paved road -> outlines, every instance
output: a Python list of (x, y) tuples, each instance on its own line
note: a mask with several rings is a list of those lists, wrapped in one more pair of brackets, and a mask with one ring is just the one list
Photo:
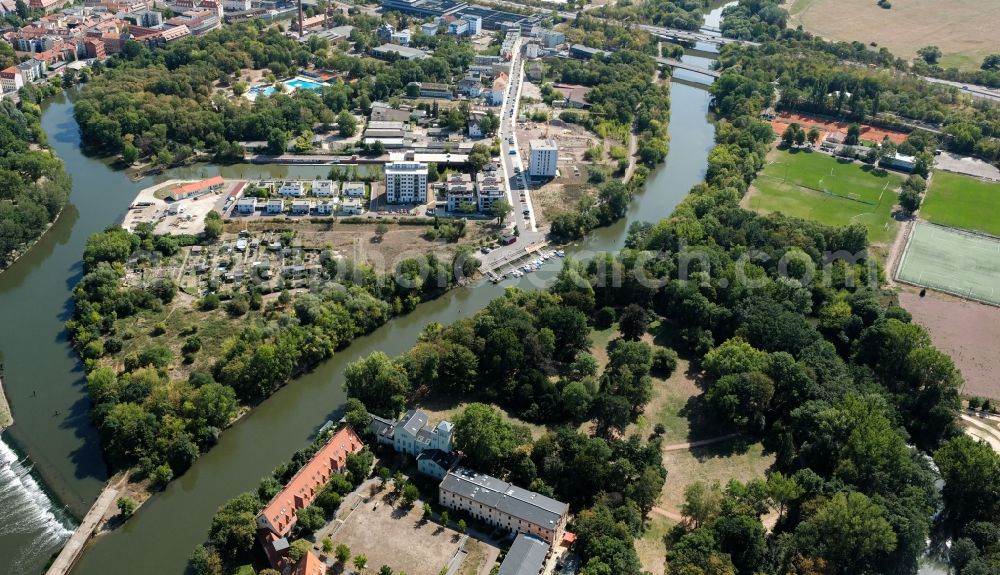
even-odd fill
[(952, 86), (957, 88), (962, 92), (967, 93), (974, 98), (987, 99), (987, 100), (1000, 101), (1000, 89), (994, 89), (982, 86), (971, 84), (965, 84), (958, 82), (929, 77), (921, 77), (927, 82)]

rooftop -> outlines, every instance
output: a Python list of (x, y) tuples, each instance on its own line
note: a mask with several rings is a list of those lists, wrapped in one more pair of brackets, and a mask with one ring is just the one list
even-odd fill
[(448, 473), (441, 484), (441, 489), (449, 491), (497, 509), (512, 516), (547, 529), (555, 529), (562, 517), (568, 513), (568, 505), (545, 496), (519, 487), (488, 475), (463, 467), (459, 467)]
[(536, 537), (522, 533), (520, 533), (515, 539), (500, 567), (498, 575), (539, 575), (550, 547), (548, 543)]

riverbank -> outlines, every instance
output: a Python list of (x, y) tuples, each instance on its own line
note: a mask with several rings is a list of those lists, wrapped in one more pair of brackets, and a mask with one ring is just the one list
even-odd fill
[(2, 431), (14, 423), (11, 409), (7, 400), (2, 381), (0, 378), (0, 431)]
[[(46, 227), (39, 236), (17, 249), (9, 258), (0, 269), (0, 275), (12, 267), (23, 257), (37, 244), (42, 240), (57, 223), (67, 207), (64, 205), (59, 211), (54, 219), (48, 223)], [(0, 430), (4, 427), (0, 425)]]

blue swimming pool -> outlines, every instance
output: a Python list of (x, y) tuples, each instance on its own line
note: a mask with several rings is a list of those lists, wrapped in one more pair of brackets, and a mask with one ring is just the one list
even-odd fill
[(301, 89), (316, 90), (322, 88), (323, 84), (299, 78), (296, 78), (285, 83), (289, 86), (296, 89)]

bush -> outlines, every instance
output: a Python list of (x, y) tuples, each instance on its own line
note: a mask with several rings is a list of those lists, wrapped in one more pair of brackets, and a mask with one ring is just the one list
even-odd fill
[(220, 305), (221, 302), (219, 296), (213, 293), (214, 294), (208, 294), (202, 299), (200, 307), (204, 311), (209, 311), (217, 309)]
[(151, 336), (157, 336), (165, 334), (167, 330), (165, 322), (157, 322), (154, 326), (151, 332)]
[(227, 302), (225, 307), (227, 312), (230, 316), (237, 317), (244, 315), (249, 311), (249, 302), (246, 296), (242, 294), (239, 294)]
[(121, 351), (123, 344), (122, 340), (116, 337), (111, 336), (107, 338), (104, 343), (104, 351), (112, 354)]
[(673, 374), (676, 369), (678, 360), (678, 355), (674, 350), (664, 347), (655, 347), (653, 354), (653, 363), (652, 368), (665, 378), (669, 378)]
[(118, 508), (121, 515), (126, 518), (131, 516), (134, 512), (136, 507), (136, 503), (132, 499), (125, 497), (119, 497), (116, 502)]
[(968, 408), (972, 410), (979, 410), (981, 405), (982, 400), (978, 397), (974, 396), (968, 399)]

